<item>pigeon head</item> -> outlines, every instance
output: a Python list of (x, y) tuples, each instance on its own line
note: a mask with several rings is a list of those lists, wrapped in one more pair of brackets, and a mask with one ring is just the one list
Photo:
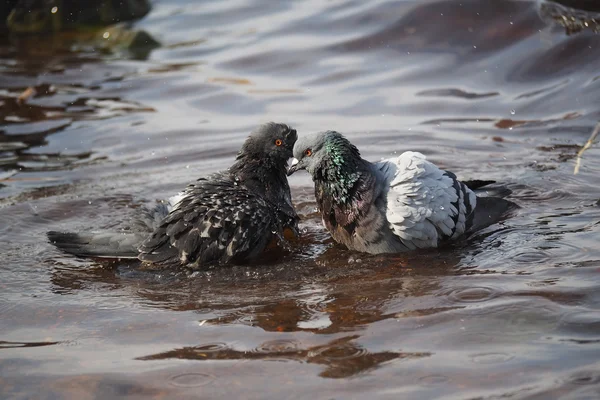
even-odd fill
[(292, 155), (293, 147), (297, 139), (297, 131), (287, 125), (278, 123), (271, 122), (261, 125), (252, 132), (243, 145), (237, 157), (238, 160), (245, 158), (262, 159), (267, 159), (278, 164), (282, 163), (285, 164)]
[(288, 176), (299, 170), (306, 169), (314, 178), (318, 172), (324, 169), (332, 169), (336, 170), (345, 169), (352, 169), (357, 160), (360, 160), (360, 154), (357, 148), (348, 141), (344, 136), (337, 132), (333, 131), (326, 131), (305, 136), (299, 139), (294, 146), (293, 153), (294, 159), (288, 171)]

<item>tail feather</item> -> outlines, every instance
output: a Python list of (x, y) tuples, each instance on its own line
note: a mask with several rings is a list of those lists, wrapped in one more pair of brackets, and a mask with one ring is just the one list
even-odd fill
[(470, 229), (471, 232), (475, 232), (493, 224), (505, 218), (513, 211), (521, 207), (516, 204), (506, 199), (495, 197), (478, 197), (472, 225)]
[(461, 180), (461, 182), (467, 186), (470, 189), (474, 191), (483, 187), (487, 186), (491, 184), (496, 183), (496, 181), (490, 180), (483, 180), (475, 179), (473, 180)]
[(111, 258), (137, 258), (139, 252), (137, 248), (140, 243), (145, 239), (145, 235), (136, 233), (116, 233), (112, 232), (96, 233), (75, 233), (51, 231), (47, 233), (49, 241), (61, 250), (77, 256), (88, 257)]
[(496, 181), (490, 180), (472, 180), (468, 181), (460, 181), (463, 183), (470, 189), (475, 192), (478, 197), (492, 197), (503, 198), (507, 197), (512, 194), (512, 190), (507, 187), (506, 185), (497, 183)]

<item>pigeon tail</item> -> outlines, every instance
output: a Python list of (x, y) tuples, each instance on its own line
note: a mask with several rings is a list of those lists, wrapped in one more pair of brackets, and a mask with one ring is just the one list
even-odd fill
[(472, 232), (476, 232), (502, 220), (510, 215), (511, 212), (516, 210), (521, 207), (511, 201), (497, 197), (477, 197), (477, 205), (474, 212), (473, 221), (469, 231)]
[(483, 187), (486, 187), (492, 184), (496, 183), (496, 181), (492, 180), (483, 180), (476, 179), (472, 180), (462, 180), (461, 182), (467, 186), (467, 187), (473, 191), (475, 191)]
[(145, 235), (134, 233), (117, 233), (113, 232), (91, 233), (77, 233), (50, 231), (47, 234), (49, 241), (61, 250), (74, 255), (82, 257), (115, 258), (125, 258), (134, 259), (138, 257), (139, 252), (137, 246), (145, 239)]

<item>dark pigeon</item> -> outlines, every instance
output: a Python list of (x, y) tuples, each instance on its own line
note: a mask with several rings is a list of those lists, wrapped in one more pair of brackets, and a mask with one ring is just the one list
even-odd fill
[(233, 263), (250, 261), (262, 253), (273, 239), (284, 240), (284, 229), (289, 228), (296, 236), (298, 217), (293, 208), (286, 173), (287, 161), (292, 155), (293, 146), (297, 138), (297, 131), (283, 124), (268, 123), (255, 130), (244, 143), (233, 165), (227, 170), (199, 179), (179, 194), (170, 199), (168, 204), (160, 204), (156, 209), (144, 212), (132, 229), (136, 233), (70, 233), (48, 232), (49, 240), (63, 251), (80, 256), (111, 258), (135, 258), (158, 267), (185, 267), (198, 268), (213, 264)]
[[(315, 186), (315, 195), (324, 225), (335, 240), (353, 250), (375, 254), (403, 252), (420, 248), (435, 248), (444, 242), (456, 239), (497, 222), (509, 211), (517, 207), (514, 203), (498, 197), (479, 197), (465, 184), (459, 181), (453, 173), (442, 170), (427, 160), (420, 152), (405, 152), (395, 159), (372, 163), (362, 159), (357, 148), (338, 132), (328, 131), (303, 137), (297, 141), (294, 147), (294, 160), (288, 172), (288, 176), (300, 169), (306, 169), (312, 176)], [(468, 185), (477, 188), (487, 185), (492, 181), (471, 181)]]

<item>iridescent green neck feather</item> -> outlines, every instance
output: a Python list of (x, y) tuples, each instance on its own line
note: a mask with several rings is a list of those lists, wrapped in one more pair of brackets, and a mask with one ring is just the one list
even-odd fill
[(315, 180), (320, 181), (325, 192), (325, 195), (332, 197), (337, 204), (345, 204), (351, 201), (356, 186), (365, 171), (365, 162), (361, 159), (359, 151), (346, 139), (338, 134), (330, 134), (326, 137), (323, 147), (323, 158)]

